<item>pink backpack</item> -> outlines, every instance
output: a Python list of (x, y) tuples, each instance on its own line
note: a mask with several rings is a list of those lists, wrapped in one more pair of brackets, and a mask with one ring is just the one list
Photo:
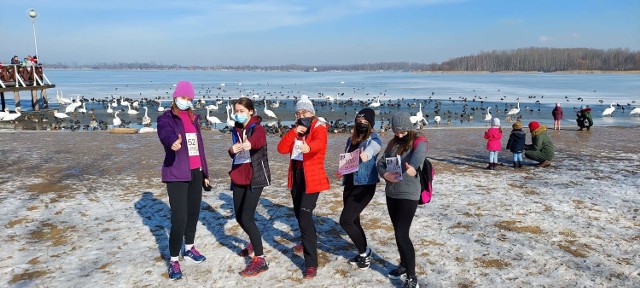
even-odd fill
[[(422, 167), (417, 169), (420, 178), (421, 188), (421, 192), (419, 202), (419, 204), (424, 204), (429, 203), (432, 197), (432, 181), (434, 177), (435, 173), (433, 166), (426, 156), (425, 158)], [(427, 142), (427, 138), (421, 135), (415, 140), (413, 144), (413, 148), (415, 149), (419, 143), (423, 141)]]

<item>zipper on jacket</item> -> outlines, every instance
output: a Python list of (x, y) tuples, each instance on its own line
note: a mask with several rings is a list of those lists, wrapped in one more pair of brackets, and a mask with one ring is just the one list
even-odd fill
[(268, 176), (266, 172), (266, 169), (264, 165), (264, 161), (261, 161), (261, 163), (263, 170), (264, 175), (267, 182), (268, 186), (270, 186), (270, 182)]

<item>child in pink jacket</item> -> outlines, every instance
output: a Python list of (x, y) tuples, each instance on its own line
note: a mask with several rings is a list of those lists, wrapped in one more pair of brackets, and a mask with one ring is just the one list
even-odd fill
[(489, 152), (489, 164), (486, 169), (494, 170), (497, 165), (498, 161), (498, 153), (501, 149), (502, 130), (500, 126), (500, 120), (497, 118), (492, 118), (491, 123), (491, 127), (484, 133), (484, 138), (488, 140), (487, 145), (487, 149)]

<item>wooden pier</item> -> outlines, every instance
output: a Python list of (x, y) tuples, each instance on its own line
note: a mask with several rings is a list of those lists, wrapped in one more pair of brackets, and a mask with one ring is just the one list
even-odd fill
[[(0, 67), (0, 99), (3, 112), (6, 108), (5, 97), (5, 92), (12, 92), (15, 103), (15, 107), (21, 107), (20, 100), (20, 91), (30, 91), (31, 95), (32, 110), (37, 111), (41, 108), (45, 109), (48, 108), (47, 89), (56, 87), (45, 76), (41, 65), (30, 67), (29, 68), (18, 65), (7, 65)], [(38, 91), (40, 91), (40, 95), (42, 102), (38, 104)]]

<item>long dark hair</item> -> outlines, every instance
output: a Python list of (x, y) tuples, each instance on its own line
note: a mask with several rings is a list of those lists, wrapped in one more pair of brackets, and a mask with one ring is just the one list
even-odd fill
[[(402, 143), (403, 144), (398, 143), (399, 146), (396, 155), (400, 155), (407, 151), (411, 150), (413, 145), (413, 143), (417, 138), (417, 133), (414, 131), (409, 131), (406, 133), (408, 134), (403, 137), (404, 138), (408, 137), (406, 142)], [(396, 141), (396, 137), (394, 136), (395, 137), (391, 139), (386, 148), (385, 153), (389, 153), (393, 147), (397, 144)]]

